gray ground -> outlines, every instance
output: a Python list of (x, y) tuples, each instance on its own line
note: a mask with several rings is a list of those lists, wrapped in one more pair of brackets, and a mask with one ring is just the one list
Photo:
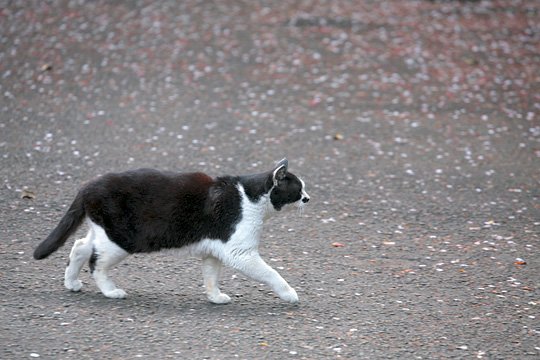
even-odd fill
[[(0, 358), (173, 358), (220, 359), (289, 358), (403, 359), (460, 358), (519, 359), (540, 357), (540, 188), (540, 3), (535, 1), (259, 1), (185, 1), (103, 2), (0, 1), (0, 151), (1, 155), (0, 224)], [(297, 306), (286, 305), (263, 286), (227, 269), (222, 288), (234, 298), (231, 304), (217, 307), (205, 301), (198, 261), (165, 253), (131, 257), (114, 270), (114, 277), (130, 296), (123, 301), (103, 298), (85, 271), (83, 292), (70, 294), (62, 285), (69, 246), (40, 263), (32, 259), (32, 250), (57, 223), (81, 184), (99, 174), (143, 166), (179, 170), (202, 170), (212, 175), (253, 173), (266, 170), (286, 155), (292, 171), (305, 178), (312, 200), (304, 214), (283, 213), (267, 222), (261, 253), (296, 289), (302, 302)]]

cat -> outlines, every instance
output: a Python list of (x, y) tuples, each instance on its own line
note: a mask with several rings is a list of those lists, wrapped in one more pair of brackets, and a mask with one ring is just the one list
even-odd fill
[(109, 269), (131, 254), (151, 252), (168, 249), (182, 248), (190, 254), (201, 258), (204, 284), (208, 300), (213, 303), (224, 304), (232, 301), (229, 296), (221, 292), (218, 282), (223, 264), (238, 270), (250, 278), (267, 285), (285, 301), (292, 303), (298, 302), (298, 294), (281, 276), (260, 257), (258, 248), (263, 221), (267, 216), (281, 210), (285, 205), (295, 204), (301, 209), (310, 199), (302, 180), (288, 171), (288, 160), (283, 158), (271, 171), (247, 176), (222, 176), (214, 179), (202, 172), (188, 173), (165, 172), (151, 169), (141, 169), (118, 173), (108, 173), (88, 183), (81, 188), (70, 207), (57, 226), (43, 242), (38, 245), (34, 252), (34, 259), (43, 259), (59, 249), (86, 219), (90, 229), (85, 237), (75, 241), (69, 257), (64, 284), (67, 289), (77, 292), (81, 290), (82, 284), (78, 277), (83, 266), (88, 263), (93, 277), (100, 291), (108, 298), (125, 298), (126, 292), (115, 285), (108, 275)]

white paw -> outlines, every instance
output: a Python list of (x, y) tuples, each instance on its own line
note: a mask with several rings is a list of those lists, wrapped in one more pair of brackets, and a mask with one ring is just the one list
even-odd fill
[(111, 298), (121, 299), (126, 297), (127, 293), (123, 290), (118, 288), (107, 292), (102, 293), (106, 296), (106, 297)]
[(209, 301), (215, 304), (226, 304), (230, 302), (231, 300), (231, 298), (227, 295), (223, 293), (219, 293), (218, 295), (207, 295)]
[(295, 290), (291, 287), (289, 287), (289, 289), (285, 292), (280, 294), (280, 297), (281, 299), (290, 303), (298, 303), (299, 301), (298, 295), (297, 294)]
[(70, 281), (66, 279), (64, 284), (66, 288), (74, 292), (76, 292), (80, 291), (83, 285), (81, 281), (79, 280)]

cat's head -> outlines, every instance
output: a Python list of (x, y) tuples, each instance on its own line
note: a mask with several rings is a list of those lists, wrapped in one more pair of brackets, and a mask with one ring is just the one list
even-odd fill
[(284, 159), (279, 162), (271, 173), (272, 187), (270, 191), (270, 200), (273, 207), (277, 211), (281, 210), (283, 206), (290, 204), (294, 204), (301, 207), (311, 199), (305, 190), (305, 183), (298, 177), (288, 171), (288, 159)]

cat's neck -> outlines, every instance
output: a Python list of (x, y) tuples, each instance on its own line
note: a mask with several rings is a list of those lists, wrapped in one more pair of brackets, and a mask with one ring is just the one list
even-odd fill
[(260, 196), (256, 201), (253, 201), (248, 197), (242, 184), (238, 184), (238, 189), (241, 194), (242, 198), (242, 218), (250, 223), (258, 229), (262, 226), (264, 219), (273, 213), (273, 208), (271, 204), (269, 194), (264, 194)]

